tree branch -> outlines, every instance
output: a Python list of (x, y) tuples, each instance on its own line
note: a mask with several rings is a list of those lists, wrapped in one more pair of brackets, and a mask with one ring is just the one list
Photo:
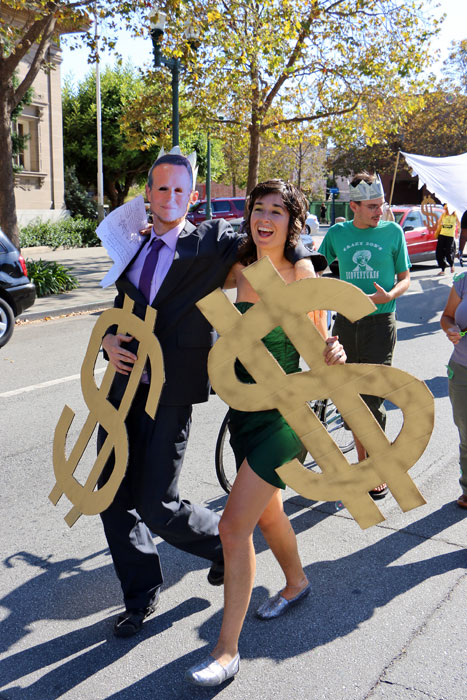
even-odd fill
[(38, 42), (39, 38), (43, 34), (50, 22), (54, 17), (53, 11), (49, 14), (41, 19), (36, 21), (29, 27), (24, 35), (20, 37), (12, 52), (3, 60), (3, 66), (2, 73), (8, 76), (13, 74), (21, 61), (26, 55), (34, 44)]
[(309, 35), (310, 26), (316, 13), (315, 8), (312, 8), (298, 36), (293, 50), (281, 75), (272, 88), (264, 101), (262, 110), (264, 115), (268, 111), (272, 103), (282, 86), (290, 77), (291, 69), (299, 57), (301, 51), (305, 40)]
[(342, 115), (350, 112), (354, 110), (362, 100), (363, 95), (359, 95), (352, 105), (346, 108), (339, 110), (333, 110), (323, 113), (311, 115), (293, 117), (286, 119), (277, 120), (266, 125), (262, 125), (260, 129), (262, 133), (272, 128), (282, 124), (295, 123), (301, 123), (307, 121), (312, 121), (329, 117)]
[(56, 25), (56, 19), (54, 15), (50, 15), (45, 22), (40, 41), (30, 66), (25, 76), (15, 91), (13, 101), (12, 110), (19, 104), (34, 81), (43, 62), (47, 51), (49, 49)]

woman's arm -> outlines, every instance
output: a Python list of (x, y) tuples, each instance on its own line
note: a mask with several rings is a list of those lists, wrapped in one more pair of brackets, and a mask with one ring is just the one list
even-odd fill
[(295, 280), (317, 277), (312, 263), (310, 258), (303, 258), (295, 262), (294, 266)]
[(446, 334), (449, 340), (455, 345), (461, 340), (460, 330), (455, 321), (455, 312), (461, 300), (454, 287), (452, 287), (446, 305), (440, 320), (441, 327)]
[(230, 289), (238, 287), (238, 276), (243, 267), (240, 263), (236, 263), (231, 267), (223, 285), (223, 289)]

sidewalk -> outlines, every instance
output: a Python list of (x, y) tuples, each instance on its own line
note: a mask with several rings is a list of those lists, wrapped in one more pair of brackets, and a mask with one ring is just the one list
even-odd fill
[(78, 280), (79, 286), (74, 290), (64, 293), (36, 299), (35, 304), (18, 317), (22, 320), (34, 320), (81, 311), (91, 311), (97, 309), (112, 307), (116, 292), (114, 284), (104, 290), (99, 284), (112, 264), (112, 261), (103, 247), (59, 249), (55, 250), (49, 247), (39, 247), (23, 248), (21, 252), (24, 258), (35, 260), (41, 259), (54, 261), (67, 267)]

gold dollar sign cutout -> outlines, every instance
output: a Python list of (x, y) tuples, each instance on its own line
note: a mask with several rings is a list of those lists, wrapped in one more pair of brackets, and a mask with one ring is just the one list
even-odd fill
[(430, 195), (424, 197), (421, 204), (421, 212), (424, 219), (425, 224), (431, 232), (429, 233), (434, 233), (437, 225), (438, 219), (434, 211), (435, 202)]
[[(162, 350), (153, 332), (157, 313), (155, 309), (148, 305), (144, 321), (132, 313), (134, 303), (125, 295), (123, 308), (110, 309), (101, 314), (93, 329), (81, 370), (81, 383), (83, 395), (90, 412), (68, 459), (65, 453), (67, 435), (75, 414), (71, 408), (65, 405), (55, 430), (53, 448), (53, 462), (56, 484), (48, 497), (56, 505), (64, 492), (74, 506), (64, 518), (70, 528), (82, 514), (91, 515), (101, 512), (110, 505), (126, 471), (128, 459), (128, 441), (125, 420), (138, 386), (147, 360), (151, 365), (151, 380), (145, 410), (153, 419), (156, 411), (164, 379)], [(109, 362), (99, 388), (95, 385), (94, 370), (103, 335), (112, 324), (118, 325), (118, 333), (125, 332), (139, 340), (138, 357), (131, 371), (126, 389), (118, 410), (106, 399), (116, 370)], [(83, 487), (73, 475), (98, 422), (108, 433)], [(109, 479), (101, 488), (94, 490), (99, 477), (113, 448), (115, 455), (115, 465)]]
[[(353, 322), (374, 310), (374, 304), (354, 285), (331, 279), (306, 279), (287, 285), (266, 257), (243, 272), (261, 299), (242, 315), (219, 289), (198, 302), (198, 306), (221, 336), (210, 352), (208, 366), (210, 379), (215, 391), (233, 408), (245, 411), (279, 410), (318, 464), (322, 473), (312, 473), (295, 460), (276, 469), (281, 478), (298, 493), (315, 500), (341, 500), (363, 529), (385, 519), (367, 492), (385, 481), (404, 512), (426, 502), (407, 473), (423, 452), (431, 435), (434, 419), (434, 399), (424, 383), (405, 372), (388, 366), (361, 364), (326, 366), (323, 355), (324, 341), (306, 313), (321, 308), (333, 308)], [(357, 465), (350, 465), (307, 403), (310, 399), (332, 399), (349, 426), (359, 438), (369, 456)], [(261, 341), (275, 326), (281, 326), (310, 369), (287, 375)], [(386, 397), (403, 410), (404, 423), (396, 439), (391, 444), (361, 397), (361, 393)], [(234, 367), (235, 357), (239, 359), (257, 383), (245, 384), (237, 379)]]

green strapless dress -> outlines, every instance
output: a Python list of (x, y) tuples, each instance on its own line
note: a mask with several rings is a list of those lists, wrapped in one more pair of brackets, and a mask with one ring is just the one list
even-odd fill
[[(237, 469), (246, 458), (251, 468), (263, 479), (277, 488), (286, 488), (284, 483), (274, 470), (297, 456), (302, 462), (307, 453), (296, 434), (276, 409), (254, 412), (240, 411), (230, 408), (229, 415), (230, 443), (234, 451)], [(275, 327), (262, 341), (287, 374), (299, 371), (299, 355), (281, 327)], [(237, 359), (235, 367), (238, 379), (247, 384), (256, 382)], [(235, 305), (243, 315), (253, 304), (250, 302), (237, 302)]]

